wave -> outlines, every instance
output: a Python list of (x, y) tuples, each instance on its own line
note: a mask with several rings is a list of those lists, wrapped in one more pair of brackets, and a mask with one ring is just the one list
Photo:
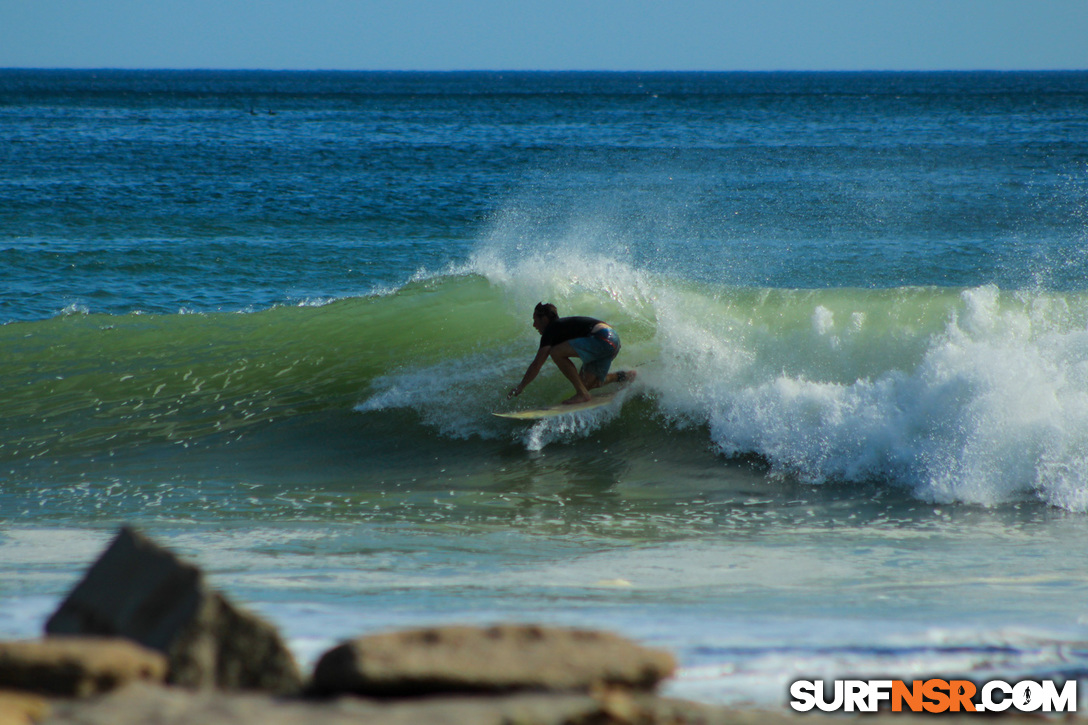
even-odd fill
[[(774, 475), (810, 484), (873, 481), (906, 489), (921, 499), (991, 505), (1030, 497), (1069, 510), (1088, 511), (1088, 293), (1008, 291), (995, 287), (802, 290), (719, 286), (680, 280), (625, 264), (618, 255), (559, 254), (547, 249), (507, 257), (483, 249), (465, 267), (419, 278), (384, 294), (258, 312), (170, 315), (97, 315), (74, 311), (53, 319), (0, 326), (0, 353), (6, 373), (0, 386), (0, 417), (5, 421), (0, 460), (11, 462), (107, 455), (153, 442), (188, 446), (214, 436), (242, 436), (273, 422), (344, 413), (375, 418), (404, 439), (509, 440), (531, 450), (586, 440), (618, 421), (647, 449), (664, 436), (698, 433), (723, 457), (758, 456)], [(567, 394), (565, 381), (550, 367), (515, 404), (504, 399), (535, 351), (536, 336), (529, 323), (532, 306), (543, 299), (557, 303), (562, 314), (588, 314), (608, 320), (620, 329), (624, 346), (617, 366), (639, 368), (641, 379), (622, 404), (595, 413), (518, 427), (489, 415), (498, 408), (552, 403)]]

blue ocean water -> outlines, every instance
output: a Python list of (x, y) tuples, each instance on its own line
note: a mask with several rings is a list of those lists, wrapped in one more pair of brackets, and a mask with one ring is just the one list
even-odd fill
[[(606, 627), (675, 651), (683, 666), (671, 693), (727, 704), (784, 705), (788, 682), (799, 676), (1080, 676), (1086, 666), (1088, 487), (1088, 73), (343, 73), (0, 70), (0, 581), (0, 636), (32, 636), (122, 522), (133, 523), (208, 569), (216, 586), (275, 621), (305, 662), (341, 637), (422, 622), (530, 620)], [(639, 369), (639, 382), (605, 410), (529, 425), (494, 418), (491, 411), (548, 404), (570, 394), (551, 368), (515, 403), (504, 399), (536, 350), (529, 314), (539, 300), (612, 321), (624, 339), (619, 365)]]

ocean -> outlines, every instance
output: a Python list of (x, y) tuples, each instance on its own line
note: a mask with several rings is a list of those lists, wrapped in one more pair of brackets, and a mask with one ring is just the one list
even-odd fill
[[(1085, 678), (1088, 667), (1088, 73), (417, 73), (0, 70), (0, 637), (32, 637), (124, 522), (204, 567), (216, 588), (277, 624), (304, 666), (339, 639), (420, 624), (527, 621), (608, 629), (675, 653), (682, 667), (666, 693), (731, 706), (786, 707), (789, 682), (804, 677)], [(624, 342), (615, 367), (640, 373), (609, 407), (530, 424), (497, 418), (490, 413), (551, 404), (572, 392), (551, 364), (518, 400), (506, 400), (537, 349), (531, 309), (539, 301), (611, 322)]]

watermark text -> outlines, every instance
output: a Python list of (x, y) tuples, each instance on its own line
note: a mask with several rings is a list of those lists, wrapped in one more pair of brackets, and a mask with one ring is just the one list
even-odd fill
[(792, 683), (790, 690), (790, 705), (794, 711), (808, 712), (814, 709), (825, 712), (876, 712), (883, 709), (896, 712), (931, 713), (960, 712), (1002, 712), (1011, 709), (1018, 712), (1075, 712), (1077, 703), (1077, 681), (1069, 680), (1060, 685), (1052, 680), (1010, 682), (991, 680), (979, 686), (972, 681), (959, 679), (934, 679), (908, 681), (887, 679), (801, 680)]

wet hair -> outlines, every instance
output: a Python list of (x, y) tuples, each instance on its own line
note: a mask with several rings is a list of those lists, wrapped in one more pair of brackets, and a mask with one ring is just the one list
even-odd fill
[(540, 316), (547, 317), (551, 321), (557, 319), (559, 315), (556, 307), (554, 304), (541, 302), (536, 305), (533, 313), (534, 317)]

